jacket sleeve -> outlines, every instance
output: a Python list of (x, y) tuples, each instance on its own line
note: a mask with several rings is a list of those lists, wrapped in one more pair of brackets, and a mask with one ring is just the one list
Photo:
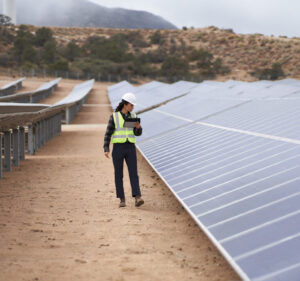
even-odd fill
[(143, 131), (142, 126), (141, 128), (137, 129), (139, 128), (134, 128), (134, 129), (133, 132), (134, 130), (134, 135), (137, 136), (143, 135), (142, 134), (142, 129)]
[(143, 130), (141, 126), (139, 129), (135, 128), (133, 129), (135, 137), (136, 136), (141, 136), (142, 134), (142, 130)]
[(103, 149), (104, 147), (104, 152), (108, 152), (110, 151), (109, 148), (110, 143), (112, 134), (114, 133), (115, 127), (114, 121), (113, 119), (113, 115), (111, 115), (109, 120), (108, 123), (106, 131), (104, 138), (104, 142)]

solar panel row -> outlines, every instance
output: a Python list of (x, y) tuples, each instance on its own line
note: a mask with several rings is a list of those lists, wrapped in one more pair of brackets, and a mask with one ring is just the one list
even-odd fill
[[(252, 83), (231, 81), (225, 82), (206, 82), (195, 85), (185, 85), (183, 89), (176, 89), (176, 83), (170, 86), (160, 85), (147, 92), (148, 97), (141, 100), (143, 104), (140, 108), (150, 107), (159, 101), (156, 97), (173, 100), (157, 108), (140, 114), (144, 130), (142, 137), (138, 138), (138, 148), (181, 203), (220, 250), (244, 280), (298, 280), (300, 273), (300, 204), (300, 129), (299, 125), (300, 113), (300, 100), (297, 96), (300, 89), (300, 82), (292, 80), (286, 81), (274, 82), (263, 81)], [(164, 95), (168, 88), (173, 90)]]

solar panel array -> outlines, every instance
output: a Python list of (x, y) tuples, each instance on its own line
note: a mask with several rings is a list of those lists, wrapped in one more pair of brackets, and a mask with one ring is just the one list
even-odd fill
[(12, 94), (16, 91), (20, 89), (22, 87), (22, 83), (25, 79), (26, 78), (21, 78), (19, 79), (11, 82), (1, 87), (0, 88), (0, 96), (3, 96)]
[[(137, 145), (140, 151), (186, 209), (244, 280), (299, 280), (300, 272), (300, 121), (300, 82), (296, 80), (282, 80), (276, 82), (262, 81), (249, 83), (233, 81), (221, 82), (205, 82), (198, 84), (185, 84), (184, 90), (176, 88), (176, 83), (172, 85), (160, 85), (148, 91), (141, 91), (143, 98), (139, 98), (139, 90), (135, 88), (138, 101), (143, 104), (137, 108), (152, 107), (154, 103), (161, 103), (167, 88), (172, 89), (164, 99), (170, 101), (157, 108), (140, 114), (143, 128), (143, 136), (139, 137)], [(122, 93), (122, 85), (118, 90), (119, 97)]]

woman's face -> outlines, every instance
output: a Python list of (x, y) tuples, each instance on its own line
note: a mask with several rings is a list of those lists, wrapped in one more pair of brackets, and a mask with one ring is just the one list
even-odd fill
[(126, 104), (128, 105), (124, 105), (126, 111), (130, 112), (134, 109), (134, 105), (130, 103)]

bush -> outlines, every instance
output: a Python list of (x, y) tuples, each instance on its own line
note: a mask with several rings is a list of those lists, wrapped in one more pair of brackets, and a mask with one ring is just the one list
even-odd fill
[(160, 32), (161, 31), (156, 31), (150, 38), (151, 45), (152, 44), (157, 45), (161, 45), (163, 42), (163, 38)]
[(76, 43), (73, 41), (69, 43), (68, 44), (65, 49), (63, 53), (66, 58), (70, 61), (75, 61), (73, 60), (81, 55), (81, 49), (78, 45), (77, 47)]
[(167, 54), (166, 50), (165, 50), (161, 48), (158, 49), (153, 51), (149, 51), (147, 54), (148, 57), (150, 62), (153, 63), (161, 63), (166, 59), (167, 55)]
[(42, 27), (36, 31), (35, 42), (36, 45), (41, 47), (45, 45), (47, 42), (52, 41), (54, 40), (52, 31), (48, 28)]
[(55, 62), (56, 56), (56, 42), (54, 41), (48, 41), (45, 45), (43, 49), (42, 50), (42, 57), (43, 61), (47, 63), (48, 64), (53, 64)]
[(124, 62), (128, 61), (128, 57), (126, 52), (128, 48), (128, 46), (124, 37), (119, 34), (118, 34), (113, 37), (108, 39), (107, 39), (103, 37), (96, 37), (98, 36), (90, 37), (88, 38), (84, 46), (84, 48), (87, 54), (99, 59), (104, 60), (110, 60), (114, 62)]
[(190, 55), (189, 58), (190, 61), (198, 61), (198, 66), (199, 68), (204, 67), (208, 67), (210, 66), (212, 62), (213, 56), (209, 51), (202, 49), (198, 49), (200, 50), (193, 50)]
[(140, 48), (144, 48), (149, 47), (149, 45), (146, 41), (145, 42), (143, 37), (139, 31), (132, 31), (127, 34), (126, 33), (126, 38), (127, 42), (131, 44), (133, 47)]
[(36, 61), (37, 55), (35, 49), (31, 46), (33, 45), (26, 45), (23, 52), (22, 51), (21, 59), (22, 57), (22, 61), (27, 62), (35, 63)]
[(184, 76), (188, 74), (189, 70), (189, 66), (188, 61), (185, 60), (178, 57), (173, 56), (169, 56), (171, 57), (166, 58), (161, 67), (161, 73), (163, 76), (170, 77), (175, 77)]
[(52, 65), (51, 65), (50, 69), (57, 71), (69, 71), (69, 68), (68, 61), (61, 59), (59, 60)]
[(260, 80), (276, 80), (281, 77), (284, 77), (284, 72), (282, 69), (282, 68), (281, 64), (277, 63), (273, 63), (271, 68), (266, 68), (260, 69), (258, 68), (254, 71), (250, 73), (251, 75), (259, 79)]
[(213, 70), (215, 74), (219, 74), (223, 75), (229, 73), (230, 73), (230, 71), (229, 67), (223, 65), (223, 62), (221, 58), (217, 58), (213, 63)]

